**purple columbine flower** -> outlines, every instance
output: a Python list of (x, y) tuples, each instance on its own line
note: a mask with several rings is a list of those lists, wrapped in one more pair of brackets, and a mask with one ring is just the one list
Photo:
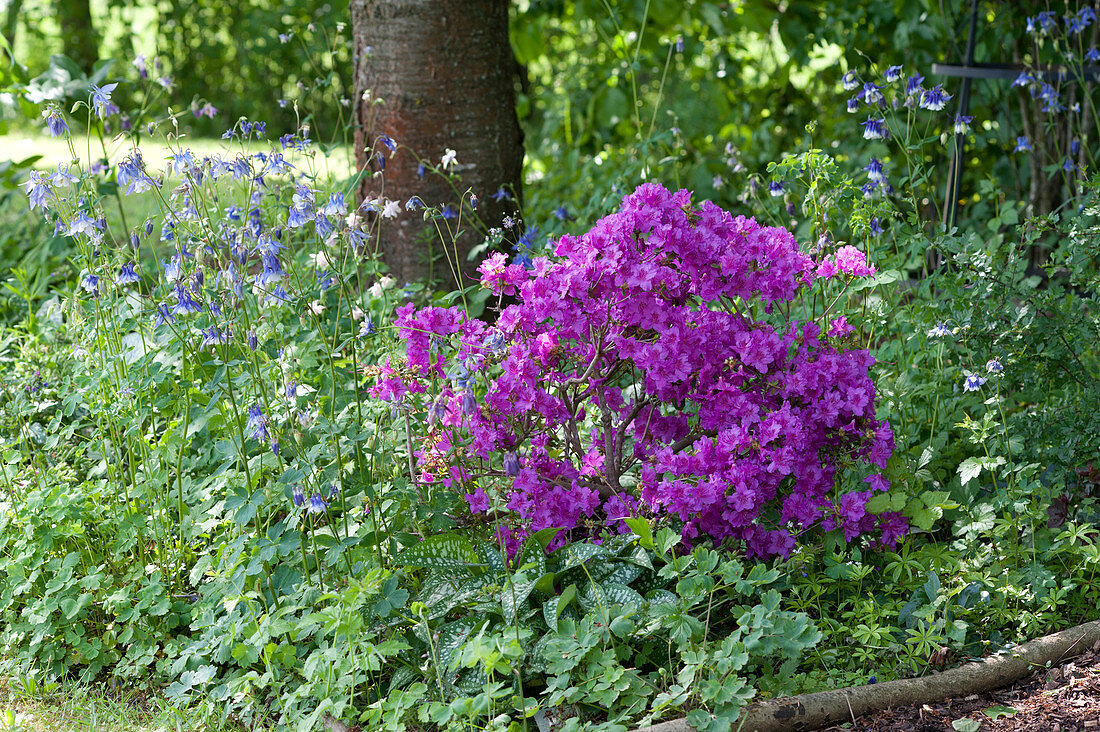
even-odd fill
[(295, 507), (301, 507), (305, 502), (305, 496), (302, 487), (296, 484), (293, 489), (292, 500)]
[(941, 85), (939, 85), (929, 90), (925, 90), (921, 95), (919, 106), (922, 108), (933, 111), (939, 111), (945, 108), (946, 104), (953, 96), (944, 91)]
[(921, 86), (924, 80), (923, 75), (913, 75), (908, 77), (906, 85), (906, 96), (913, 96), (922, 91)]
[(159, 303), (154, 318), (154, 328), (165, 324), (174, 324), (176, 319), (166, 303)]
[(220, 330), (216, 325), (208, 329), (199, 329), (203, 337), (200, 347), (200, 351), (208, 346), (212, 348), (218, 344), (228, 342), (229, 336), (229, 332)]
[(969, 129), (969, 125), (973, 120), (973, 116), (967, 115), (956, 115), (954, 125), (954, 130), (955, 134), (965, 134)]
[(867, 104), (870, 105), (880, 104), (885, 98), (881, 91), (882, 88), (872, 82), (866, 82), (861, 90), (856, 96)]
[(1002, 364), (998, 360), (994, 359), (990, 359), (986, 365), (986, 369), (988, 373), (999, 373), (1003, 372), (1004, 368)]
[(307, 508), (307, 513), (312, 514), (324, 513), (328, 506), (328, 504), (319, 493), (314, 493), (309, 500), (309, 504)]
[(964, 384), (964, 391), (978, 391), (986, 383), (987, 379), (976, 374), (969, 374), (966, 378)]
[(54, 197), (54, 194), (47, 181), (46, 174), (36, 171), (31, 171), (28, 180), (21, 185), (25, 188), (30, 204), (31, 210), (40, 207), (46, 210), (48, 201)]
[(867, 173), (869, 180), (879, 182), (886, 180), (882, 164), (877, 158), (871, 158), (870, 162), (864, 169)]
[(249, 408), (246, 427), (251, 431), (250, 436), (258, 441), (263, 441), (267, 439), (268, 435), (267, 424), (268, 420), (262, 411), (259, 405), (255, 405)]
[(888, 133), (884, 118), (874, 119), (870, 117), (863, 123), (861, 123), (864, 128), (863, 138), (870, 140), (879, 139), (887, 139)]
[(118, 85), (117, 81), (116, 83), (107, 84), (101, 87), (92, 84), (90, 87), (92, 93), (91, 104), (98, 117), (103, 118), (109, 115), (111, 107), (111, 94)]
[(45, 116), (47, 130), (52, 137), (59, 137), (63, 135), (68, 134), (69, 130), (63, 116), (57, 107), (52, 106), (43, 113), (44, 118)]
[(136, 270), (135, 263), (125, 263), (121, 268), (115, 284), (122, 286), (129, 284), (133, 284), (139, 281), (140, 277)]
[(187, 315), (193, 313), (198, 313), (202, 311), (201, 305), (192, 297), (190, 292), (186, 286), (182, 283), (177, 282), (174, 288), (174, 293), (177, 299), (176, 303), (171, 307), (171, 312), (176, 315)]
[(506, 476), (515, 477), (519, 475), (520, 471), (520, 464), (517, 455), (513, 452), (509, 452), (504, 455), (503, 462), (503, 471)]

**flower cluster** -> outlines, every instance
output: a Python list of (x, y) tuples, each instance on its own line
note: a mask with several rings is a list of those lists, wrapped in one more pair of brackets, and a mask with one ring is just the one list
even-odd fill
[(867, 350), (847, 349), (838, 336), (852, 331), (846, 321), (835, 318), (826, 334), (816, 322), (789, 321), (779, 315), (784, 306), (824, 277), (866, 277), (874, 271), (860, 251), (844, 246), (825, 265), (801, 253), (790, 232), (731, 215), (710, 203), (694, 206), (687, 191), (672, 193), (657, 184), (645, 184), (625, 199), (620, 211), (599, 221), (586, 235), (560, 237), (553, 258), (536, 257), (526, 269), (493, 256), (482, 267), (483, 283), (501, 295), (515, 292), (518, 302), (503, 309), (493, 327), (456, 309), (402, 307), (395, 323), (407, 345), (407, 366), (387, 362), (373, 394), (398, 404), (441, 383), (428, 411), (432, 432), (418, 455), (424, 476), (464, 488), (472, 511), (507, 506), (519, 523), (503, 530), (511, 540), (544, 527), (565, 527), (575, 536), (623, 529), (621, 518), (649, 514), (677, 521), (685, 539), (741, 539), (752, 555), (788, 554), (800, 533), (813, 526), (841, 529), (847, 539), (880, 528), (888, 542), (906, 532), (900, 515), (869, 515), (864, 507), (874, 490), (889, 485), (879, 474), (869, 490), (837, 495), (841, 468), (860, 460), (884, 468), (894, 446), (890, 426), (874, 417), (875, 388), (867, 372), (874, 360)]

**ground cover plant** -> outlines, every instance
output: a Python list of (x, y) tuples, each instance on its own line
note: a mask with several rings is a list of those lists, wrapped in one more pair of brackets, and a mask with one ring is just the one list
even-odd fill
[[(369, 729), (626, 729), (678, 716), (699, 729), (735, 729), (741, 708), (755, 698), (913, 676), (1093, 617), (1097, 599), (1096, 488), (1100, 194), (1088, 176), (1090, 85), (1045, 89), (1037, 67), (1020, 77), (1029, 120), (1072, 132), (1028, 171), (1057, 197), (1013, 197), (992, 173), (955, 230), (938, 224), (936, 153), (982, 124), (950, 113), (951, 90), (924, 80), (921, 69), (853, 63), (835, 78), (836, 116), (805, 128), (804, 147), (749, 169), (735, 144), (710, 157), (636, 113), (629, 136), (556, 173), (539, 158), (526, 208), (515, 191), (470, 191), (462, 183), (463, 150), (417, 150), (384, 134), (370, 142), (371, 169), (335, 175), (305, 113), (284, 129), (258, 115), (227, 119), (221, 140), (196, 152), (187, 139), (190, 120), (217, 118), (216, 100), (173, 111), (142, 64), (101, 64), (90, 75), (63, 58), (33, 80), (14, 67), (3, 80), (42, 134), (65, 144), (72, 160), (42, 169), (32, 157), (0, 169), (6, 287), (0, 343), (0, 664), (25, 688), (75, 681), (139, 687), (211, 726), (237, 724), (308, 730), (341, 723)], [(392, 280), (376, 252), (388, 228), (412, 218), (429, 222), (444, 253), (464, 228), (482, 233), (478, 281), (452, 293)], [(1035, 17), (1017, 31), (1035, 43), (1034, 67), (1047, 52), (1088, 54), (1082, 32), (1098, 27), (1088, 6)], [(386, 196), (386, 162), (415, 152), (423, 175), (445, 179), (463, 205)], [(623, 14), (599, 15), (613, 56), (645, 31)], [(508, 221), (481, 220), (488, 195), (514, 199), (520, 214)], [(675, 182), (707, 180), (718, 163), (728, 200)], [(628, 67), (633, 106), (662, 103)], [(675, 74), (680, 36), (666, 36), (663, 74)], [(1003, 142), (1004, 156), (1032, 154), (1032, 135)], [(860, 145), (832, 146), (820, 136), (845, 126)], [(141, 154), (151, 135), (169, 150), (163, 161)], [(576, 175), (587, 176), (588, 199), (571, 202)]]

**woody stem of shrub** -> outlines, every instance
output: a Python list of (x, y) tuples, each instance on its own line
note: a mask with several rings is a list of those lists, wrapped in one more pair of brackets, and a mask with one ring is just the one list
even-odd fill
[[(886, 708), (939, 701), (950, 697), (959, 698), (1007, 686), (1034, 671), (1079, 655), (1100, 642), (1100, 620), (1086, 623), (1033, 640), (974, 662), (928, 676), (765, 700), (746, 706), (736, 724), (741, 732), (778, 732), (792, 730), (813, 730), (854, 719)], [(691, 732), (692, 728), (685, 719), (677, 719), (638, 729), (633, 732)]]

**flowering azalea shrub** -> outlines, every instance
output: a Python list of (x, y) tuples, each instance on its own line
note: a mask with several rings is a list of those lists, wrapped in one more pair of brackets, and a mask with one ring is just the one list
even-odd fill
[(482, 284), (517, 301), (503, 308), (494, 324), (467, 317), (461, 309), (401, 307), (395, 324), (407, 346), (407, 367), (392, 360), (384, 365), (373, 395), (397, 403), (427, 393), (430, 433), (418, 454), (422, 479), (460, 487), (474, 513), (508, 509), (518, 520), (500, 529), (512, 546), (530, 532), (554, 526), (569, 529), (557, 540), (625, 529), (623, 518), (652, 515), (676, 521), (685, 540), (743, 540), (750, 555), (790, 554), (799, 535), (812, 527), (842, 530), (846, 540), (875, 530), (890, 545), (907, 530), (906, 520), (896, 513), (870, 514), (865, 507), (874, 490), (889, 487), (880, 472), (867, 477), (868, 490), (838, 492), (839, 473), (861, 462), (883, 469), (894, 447), (890, 425), (875, 418), (875, 389), (868, 372), (875, 358), (847, 338), (853, 328), (843, 317), (791, 318), (793, 301), (822, 287), (839, 287), (875, 271), (860, 251), (848, 245), (815, 263), (783, 228), (769, 228), (708, 203), (694, 206), (687, 191), (673, 193), (650, 182), (626, 197), (619, 211), (600, 220), (587, 234), (558, 239), (554, 258), (535, 258), (529, 269), (494, 254), (481, 265)]

